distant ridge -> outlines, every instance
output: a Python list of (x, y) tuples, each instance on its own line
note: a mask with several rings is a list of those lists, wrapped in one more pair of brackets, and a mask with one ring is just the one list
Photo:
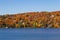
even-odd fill
[(31, 12), (19, 13), (10, 15), (8, 14), (4, 15), (0, 15), (0, 28), (60, 28), (60, 11), (47, 12), (45, 11), (43, 12)]

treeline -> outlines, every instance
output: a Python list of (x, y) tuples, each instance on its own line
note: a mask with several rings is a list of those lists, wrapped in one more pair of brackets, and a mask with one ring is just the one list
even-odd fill
[(60, 11), (57, 11), (53, 12), (30, 12), (17, 14), (11, 15), (6, 14), (8, 15), (4, 15), (0, 16), (0, 28), (60, 28)]

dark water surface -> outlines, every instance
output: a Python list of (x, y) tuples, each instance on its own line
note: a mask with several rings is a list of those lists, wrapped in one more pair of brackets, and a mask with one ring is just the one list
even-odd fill
[(32, 28), (28, 29), (30, 28), (23, 29), (25, 28), (17, 29), (7, 29), (1, 28), (0, 31), (0, 40), (60, 40), (60, 29), (39, 29), (41, 28), (31, 29)]

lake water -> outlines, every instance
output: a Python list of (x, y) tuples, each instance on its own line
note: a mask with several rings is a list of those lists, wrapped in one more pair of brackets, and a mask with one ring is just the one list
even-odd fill
[(8, 29), (1, 28), (0, 31), (0, 40), (60, 40), (60, 29), (51, 29), (53, 28), (49, 29), (45, 29), (35, 28), (36, 29), (31, 28), (27, 28), (23, 29), (25, 28), (17, 29), (10, 29), (12, 28)]

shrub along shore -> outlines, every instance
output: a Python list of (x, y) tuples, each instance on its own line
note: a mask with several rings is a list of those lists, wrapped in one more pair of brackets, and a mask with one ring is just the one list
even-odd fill
[(4, 15), (0, 15), (0, 28), (60, 28), (60, 11), (56, 11), (52, 12), (31, 12), (21, 13), (9, 15), (9, 14)]

